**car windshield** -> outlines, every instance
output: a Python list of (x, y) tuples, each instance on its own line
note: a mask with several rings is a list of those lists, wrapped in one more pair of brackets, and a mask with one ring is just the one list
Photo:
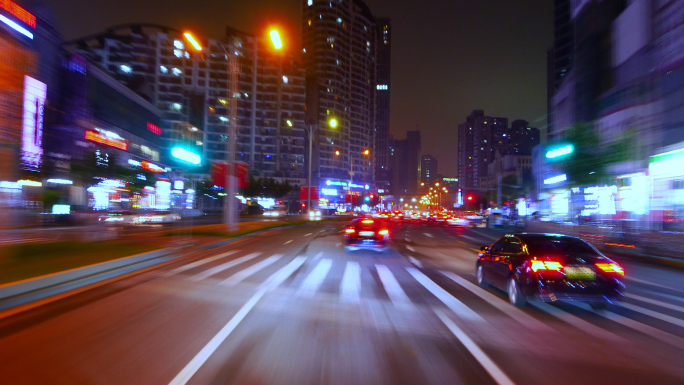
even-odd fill
[(528, 241), (527, 245), (530, 253), (534, 255), (563, 254), (582, 254), (599, 255), (595, 249), (580, 239), (565, 237), (544, 236), (542, 237), (536, 237)]

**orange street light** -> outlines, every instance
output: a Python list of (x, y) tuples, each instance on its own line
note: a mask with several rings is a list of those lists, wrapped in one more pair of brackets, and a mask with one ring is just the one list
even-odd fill
[(186, 32), (183, 34), (185, 37), (197, 51), (202, 51), (202, 47), (192, 35), (191, 33), (187, 32)]
[(336, 156), (340, 156), (340, 151), (338, 150), (336, 150), (335, 153)]
[(283, 46), (280, 36), (278, 31), (274, 29), (275, 30), (271, 30), (269, 34), (274, 47), (276, 50), (280, 50)]
[(369, 155), (369, 151), (367, 148), (363, 153), (363, 155)]

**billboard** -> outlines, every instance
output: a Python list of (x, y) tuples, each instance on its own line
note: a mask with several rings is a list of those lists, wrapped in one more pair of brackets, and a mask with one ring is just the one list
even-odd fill
[[(227, 163), (223, 162), (212, 162), (211, 167), (211, 181), (213, 185), (226, 188), (226, 171), (228, 167)], [(241, 188), (245, 188), (249, 187), (248, 178), (248, 164), (241, 162), (234, 162), (236, 172), (234, 174), (238, 181), (237, 187)]]
[(45, 101), (47, 94), (47, 85), (27, 75), (25, 77), (22, 129), (21, 163), (22, 169), (32, 171), (39, 171), (41, 166), (43, 153), (42, 144), (44, 112)]

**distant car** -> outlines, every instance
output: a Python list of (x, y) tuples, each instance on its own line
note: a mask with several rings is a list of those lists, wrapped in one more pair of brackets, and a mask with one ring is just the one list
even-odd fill
[(319, 210), (313, 210), (309, 211), (309, 217), (312, 218), (320, 218), (321, 216), (321, 211)]
[(134, 223), (134, 219), (138, 216), (129, 211), (111, 211), (101, 214), (98, 218), (98, 222), (104, 223), (106, 225), (125, 225)]
[(455, 216), (448, 219), (447, 219), (446, 223), (448, 226), (465, 227), (469, 227), (471, 226), (471, 222), (469, 219), (461, 217)]
[(346, 244), (344, 249), (348, 252), (360, 249), (368, 249), (387, 253), (389, 246), (390, 233), (386, 221), (383, 221), (371, 218), (360, 218), (355, 220), (348, 226), (344, 229), (344, 235)]
[(476, 281), (481, 286), (492, 285), (507, 292), (510, 303), (519, 307), (525, 305), (528, 299), (535, 299), (547, 302), (554, 302), (558, 300), (586, 302), (595, 308), (605, 307), (623, 298), (625, 271), (620, 265), (603, 255), (591, 245), (578, 238), (552, 234), (536, 234), (520, 233), (504, 235), (489, 247), (483, 246), (476, 264)]
[(180, 215), (167, 211), (159, 211), (157, 212), (143, 213), (133, 216), (131, 224), (149, 224), (170, 223), (178, 221), (181, 219)]

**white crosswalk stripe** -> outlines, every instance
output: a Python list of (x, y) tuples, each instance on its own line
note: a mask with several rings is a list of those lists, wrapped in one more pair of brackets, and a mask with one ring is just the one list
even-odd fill
[(346, 265), (340, 288), (341, 301), (359, 303), (360, 301), (360, 266), (358, 262), (350, 261)]
[(534, 301), (535, 302), (530, 302), (531, 305), (542, 311), (582, 330), (588, 334), (603, 340), (611, 340), (616, 341), (623, 340), (622, 338), (577, 316), (571, 314), (563, 310), (546, 303)]
[(300, 286), (299, 291), (308, 295), (312, 295), (318, 290), (325, 279), (330, 270), (332, 266), (332, 260), (328, 259), (322, 259), (316, 266), (309, 274)]
[(678, 319), (678, 318), (667, 315), (648, 309), (629, 303), (624, 302), (620, 304), (623, 307), (631, 310), (669, 323), (684, 328), (684, 320)]
[(163, 275), (168, 276), (181, 272), (186, 271), (191, 269), (217, 260), (234, 254), (240, 251), (238, 250), (231, 250), (208, 258), (202, 259), (198, 261), (181, 266)]
[(400, 306), (404, 307), (408, 306), (412, 303), (401, 287), (396, 279), (387, 266), (375, 264), (375, 266), (386, 293), (387, 293), (390, 299), (395, 306)]
[(222, 271), (226, 270), (233, 267), (250, 260), (262, 254), (261, 252), (255, 252), (231, 261), (224, 263), (220, 265), (207, 270), (188, 278), (188, 280), (196, 282), (203, 280)]
[(657, 300), (637, 295), (629, 293), (628, 292), (625, 296), (628, 298), (634, 299), (639, 301), (666, 308), (680, 312), (684, 313), (684, 307), (672, 304), (667, 303)]
[(237, 284), (261, 270), (274, 263), (282, 257), (279, 253), (246, 268), (236, 273), (224, 280), (220, 282), (220, 285), (228, 286), (232, 286)]

